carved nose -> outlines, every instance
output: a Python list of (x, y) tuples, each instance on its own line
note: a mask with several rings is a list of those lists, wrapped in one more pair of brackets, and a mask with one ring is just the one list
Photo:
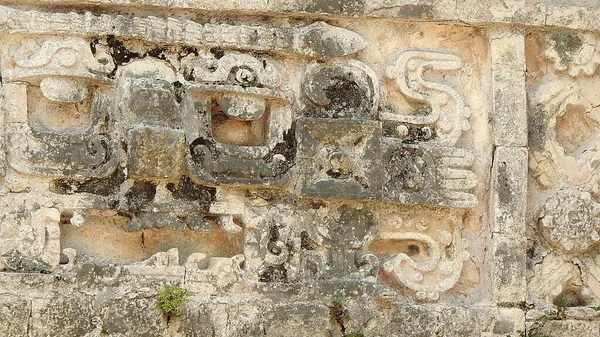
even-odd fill
[(127, 142), (128, 146), (128, 160), (129, 176), (136, 178), (178, 178), (181, 174), (184, 157), (184, 133), (180, 128), (179, 106), (172, 84), (166, 81), (161, 81), (142, 79), (137, 79), (129, 82), (125, 85), (124, 106), (122, 110), (126, 114), (129, 126)]

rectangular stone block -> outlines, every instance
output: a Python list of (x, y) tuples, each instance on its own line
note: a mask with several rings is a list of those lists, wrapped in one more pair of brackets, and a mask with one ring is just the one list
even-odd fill
[(130, 134), (131, 142), (131, 148), (129, 158), (130, 173), (132, 176), (169, 178), (175, 178), (179, 177), (184, 160), (184, 138), (183, 131), (168, 128), (156, 127), (145, 127), (132, 130)]
[(498, 147), (495, 151), (492, 174), (491, 206), (490, 212), (491, 216), (493, 233), (500, 233), (514, 239), (523, 239), (525, 236), (525, 215), (527, 199), (527, 183), (528, 161), (528, 154), (526, 148), (516, 148)]
[(7, 83), (3, 85), (4, 97), (4, 102), (3, 107), (6, 120), (6, 123), (27, 123), (27, 85), (22, 83)]
[(600, 336), (600, 321), (582, 321), (568, 320), (564, 321), (560, 320), (554, 320), (546, 323), (539, 329), (539, 332), (554, 337), (590, 336)]
[(27, 336), (29, 311), (30, 306), (27, 300), (22, 298), (8, 297), (0, 297), (0, 334), (4, 336), (17, 337), (23, 337)]
[(494, 129), (494, 144), (498, 146), (527, 146), (527, 104), (525, 80), (525, 63), (524, 36), (521, 32), (513, 31), (494, 31), (490, 36), (490, 49), (492, 68), (493, 125)]
[(304, 171), (300, 177), (298, 187), (300, 195), (310, 196), (375, 199), (380, 196), (381, 188), (381, 169), (379, 161), (380, 151), (381, 125), (376, 122), (367, 121), (306, 119), (298, 121), (298, 159)]
[(541, 25), (544, 23), (546, 7), (537, 3), (529, 4), (522, 0), (505, 0), (501, 1), (493, 0), (457, 0), (457, 12), (459, 20), (473, 22), (497, 22), (516, 23), (530, 25)]
[(494, 297), (497, 303), (515, 303), (524, 301), (526, 297), (526, 248), (525, 221), (527, 182), (527, 150), (523, 148), (512, 148), (500, 147), (495, 150), (492, 175), (492, 183), (490, 213), (492, 225), (493, 285)]
[(493, 283), (492, 281), (493, 297), (497, 304), (509, 304), (520, 303), (526, 300), (526, 244), (525, 239), (516, 241), (506, 235), (494, 233), (492, 237), (493, 270), (492, 275)]
[(46, 298), (34, 299), (32, 303), (31, 322), (31, 330), (29, 336), (34, 337), (58, 336), (71, 337), (83, 336), (94, 329), (94, 325), (93, 321), (94, 313), (91, 301), (89, 298), (82, 296), (72, 296), (66, 297), (50, 297)]

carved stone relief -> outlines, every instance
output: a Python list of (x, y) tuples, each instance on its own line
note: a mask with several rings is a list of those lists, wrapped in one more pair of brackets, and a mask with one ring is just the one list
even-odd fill
[(530, 248), (532, 252), (530, 291), (534, 298), (556, 302), (565, 297), (569, 302), (569, 306), (598, 305), (600, 298), (598, 263), (599, 220), (600, 210), (598, 206), (598, 173), (596, 163), (598, 140), (598, 107), (599, 103), (597, 70), (599, 63), (600, 48), (597, 35), (584, 33), (567, 32), (539, 34), (528, 43), (546, 58), (546, 63), (532, 67), (530, 95), (530, 167), (532, 179), (530, 185)]
[[(350, 288), (387, 303), (402, 303), (421, 309), (423, 302), (441, 302), (438, 307), (483, 304), (495, 310), (506, 303), (495, 297), (495, 281), (504, 230), (496, 229), (498, 203), (511, 203), (525, 192), (495, 186), (514, 173), (496, 150), (493, 93), (482, 88), (491, 86), (496, 58), (490, 31), (480, 27), (316, 16), (289, 17), (285, 12), (273, 20), (238, 12), (208, 18), (174, 9), (173, 15), (147, 16), (147, 4), (118, 4), (102, 11), (103, 2), (67, 12), (51, 6), (26, 7), (0, 4), (2, 122), (0, 165), (0, 271), (50, 274), (73, 283), (89, 269), (103, 274), (85, 281), (86, 295), (97, 296), (99, 309), (104, 285), (174, 279), (202, 297), (218, 299), (208, 305), (216, 312), (251, 293), (246, 301), (258, 301), (272, 292), (289, 291), (310, 307), (323, 291), (328, 297)], [(575, 121), (595, 133), (596, 94), (584, 88), (593, 85), (597, 58), (593, 34), (581, 36), (582, 52), (563, 51), (560, 38), (544, 35), (532, 42), (548, 60), (528, 82), (532, 115), (530, 140), (531, 188), (528, 236), (547, 254), (544, 259), (594, 267), (600, 237), (597, 213), (595, 174), (593, 142), (566, 125)], [(541, 284), (533, 293), (547, 296), (549, 266), (538, 263), (530, 269), (530, 287)], [(238, 308), (244, 315), (222, 314), (212, 324), (214, 335), (229, 336), (228, 322), (260, 309)], [(581, 288), (596, 271), (593, 267), (556, 274), (559, 283), (579, 277)], [(567, 177), (573, 167), (590, 174), (584, 182)], [(566, 84), (561, 90), (543, 88), (550, 80)], [(95, 334), (105, 329), (96, 321)], [(501, 175), (497, 165), (509, 167)]]
[[(466, 212), (482, 212), (476, 195), (482, 178), (471, 168), (476, 162), (471, 144), (468, 100), (455, 76), (463, 70), (463, 62), (456, 51), (425, 51), (411, 46), (410, 39), (390, 57), (376, 60), (386, 69), (379, 75), (367, 59), (356, 56), (370, 44), (358, 33), (321, 22), (293, 28), (200, 24), (194, 21), (70, 13), (71, 26), (82, 25), (78, 33), (62, 31), (62, 15), (1, 7), (12, 16), (8, 37), (30, 34), (26, 39), (8, 39), (2, 65), (7, 143), (6, 149), (10, 184), (16, 184), (27, 176), (38, 176), (50, 184), (40, 198), (55, 201), (50, 209), (61, 215), (52, 233), (59, 231), (64, 264), (91, 261), (131, 265), (130, 271), (148, 267), (210, 266), (215, 260), (245, 254), (244, 274), (257, 282), (298, 282), (349, 277), (390, 284), (416, 294), (417, 300), (436, 300), (459, 282), (468, 244), (462, 237)], [(453, 214), (447, 227), (436, 221), (415, 227), (381, 232), (379, 214), (384, 209), (371, 201), (388, 202), (391, 208), (425, 205)], [(290, 218), (282, 219), (256, 213), (247, 194), (254, 188), (277, 196), (268, 204), (292, 200)], [(39, 32), (25, 24), (25, 16), (44, 17), (45, 29)], [(404, 97), (405, 107), (381, 98), (381, 94)], [(54, 271), (59, 264), (56, 250), (54, 259), (37, 254)], [(53, 233), (37, 244), (57, 249)], [(374, 252), (374, 239), (387, 242), (383, 253)], [(411, 255), (413, 245), (422, 251), (422, 261)], [(103, 36), (103, 29), (112, 23), (115, 34)], [(65, 34), (66, 38), (46, 37), (47, 33)], [(99, 235), (109, 242), (108, 246), (95, 241)], [(429, 74), (450, 73), (450, 79)], [(411, 241), (408, 254), (401, 249)], [(268, 45), (272, 53), (260, 54)], [(6, 252), (3, 264), (10, 265)]]

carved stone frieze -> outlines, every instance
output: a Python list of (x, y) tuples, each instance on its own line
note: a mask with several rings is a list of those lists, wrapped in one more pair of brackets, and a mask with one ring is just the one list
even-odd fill
[[(491, 280), (500, 256), (497, 201), (516, 200), (524, 193), (510, 185), (507, 193), (497, 197), (498, 184), (522, 171), (494, 151), (493, 94), (483, 89), (493, 81), (489, 65), (498, 63), (485, 28), (447, 25), (443, 33), (434, 23), (366, 20), (345, 17), (291, 16), (284, 10), (277, 19), (243, 11), (221, 15), (180, 11), (181, 2), (173, 3), (173, 12), (163, 13), (158, 0), (152, 5), (142, 1), (112, 8), (102, 1), (82, 7), (20, 6), (0, 1), (1, 78), (0, 161), (0, 208), (7, 211), (0, 215), (0, 271), (9, 272), (50, 273), (66, 286), (64, 292), (96, 296), (91, 310), (106, 311), (114, 296), (121, 302), (154, 296), (156, 285), (182, 285), (197, 294), (189, 303), (206, 297), (208, 309), (222, 314), (202, 330), (183, 331), (176, 314), (166, 313), (166, 335), (193, 335), (238, 336), (227, 328), (229, 321), (248, 319), (248, 335), (269, 335), (267, 326), (254, 327), (252, 302), (271, 310), (270, 302), (304, 301), (312, 308), (318, 300), (350, 296), (377, 298), (381, 307), (406, 303), (421, 310), (423, 302), (440, 302), (444, 305), (493, 303), (490, 310), (498, 309)], [(595, 247), (595, 229), (555, 210), (549, 198), (536, 230), (545, 230), (548, 244), (565, 252)], [(95, 319), (83, 334), (90, 337), (105, 333), (128, 335), (104, 317)], [(557, 196), (592, 211), (594, 194), (582, 188), (581, 196)], [(557, 233), (570, 233), (588, 228), (586, 248), (578, 235), (557, 239)], [(243, 314), (227, 313), (234, 298)], [(180, 308), (200, 315), (192, 304)], [(127, 290), (113, 292), (105, 287), (120, 287)], [(139, 293), (135, 296), (123, 295), (132, 289)], [(498, 164), (510, 168), (500, 173)]]

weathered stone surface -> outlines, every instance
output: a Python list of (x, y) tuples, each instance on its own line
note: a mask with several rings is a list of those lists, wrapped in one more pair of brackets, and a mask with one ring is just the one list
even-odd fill
[[(597, 335), (600, 298), (600, 177), (598, 173), (600, 130), (600, 35), (595, 1), (532, 0), (498, 1), (451, 0), (269, 1), (0, 0), (0, 73), (0, 325), (7, 336), (337, 336), (442, 336)], [(175, 285), (187, 299), (167, 299), (176, 309), (164, 304), (166, 285)]]
[(525, 83), (525, 45), (523, 32), (506, 30), (493, 30), (490, 35), (490, 49), (492, 66), (493, 86), (493, 101), (494, 141), (496, 146), (527, 146), (527, 110)]
[(3, 333), (7, 336), (22, 337), (28, 336), (28, 327), (29, 321), (28, 319), (30, 311), (30, 302), (22, 298), (3, 296), (0, 299), (0, 322)]
[(525, 209), (527, 194), (526, 180), (527, 176), (527, 154), (525, 149), (519, 147), (515, 148), (499, 147), (495, 150), (492, 179), (493, 189), (491, 202), (492, 228), (492, 249), (494, 256), (494, 295), (497, 303), (516, 303), (523, 302), (526, 298), (526, 247), (525, 224)]
[(165, 322), (162, 314), (156, 306), (156, 301), (149, 299), (123, 299), (121, 300), (116, 300), (107, 304), (99, 310), (99, 315), (101, 322), (101, 329), (111, 334), (119, 334), (123, 336), (142, 336), (155, 337), (162, 336), (165, 328)]
[(63, 297), (36, 299), (32, 300), (31, 318), (31, 328), (30, 332), (31, 336), (53, 336), (57, 335), (66, 336), (82, 336), (94, 329), (94, 314), (90, 298), (80, 295), (72, 295)]

